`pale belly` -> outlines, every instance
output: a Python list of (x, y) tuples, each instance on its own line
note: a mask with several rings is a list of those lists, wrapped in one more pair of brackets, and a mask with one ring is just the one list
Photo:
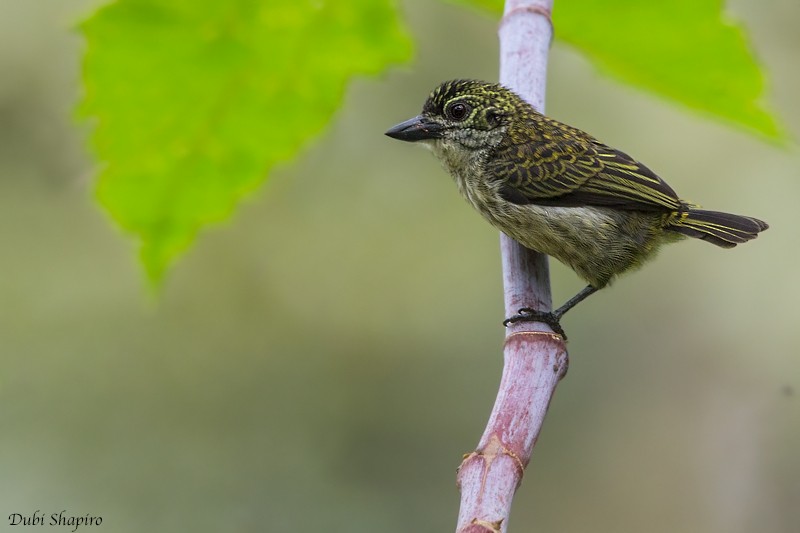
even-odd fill
[[(490, 223), (528, 248), (550, 255), (570, 267), (580, 276), (596, 288), (604, 287), (616, 276), (630, 269), (637, 267), (654, 255), (658, 247), (665, 239), (663, 226), (665, 215), (591, 207), (557, 207), (513, 204), (503, 201), (494, 204), (494, 208), (485, 205), (477, 205), (470, 201)], [(667, 232), (677, 240), (679, 234)]]

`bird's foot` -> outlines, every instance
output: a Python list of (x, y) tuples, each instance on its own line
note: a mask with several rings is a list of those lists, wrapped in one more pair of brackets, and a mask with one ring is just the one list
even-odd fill
[(563, 329), (560, 324), (561, 313), (555, 312), (547, 312), (539, 311), (529, 308), (522, 308), (518, 310), (517, 314), (504, 320), (503, 324), (506, 328), (511, 324), (519, 322), (540, 322), (548, 325), (554, 332), (562, 337), (566, 341), (567, 337)]

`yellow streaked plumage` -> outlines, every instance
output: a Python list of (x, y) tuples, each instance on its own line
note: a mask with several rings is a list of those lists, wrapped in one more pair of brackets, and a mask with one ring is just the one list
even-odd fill
[(455, 80), (442, 84), (434, 90), (426, 102), (420, 115), (391, 129), (387, 134), (402, 140), (424, 142), (430, 147), (453, 177), (462, 195), (493, 225), (525, 246), (552, 256), (568, 265), (591, 285), (553, 314), (555, 325), (562, 314), (586, 296), (608, 284), (616, 276), (640, 265), (655, 254), (661, 244), (689, 236), (705, 240), (722, 247), (731, 247), (754, 238), (769, 226), (758, 219), (702, 209), (681, 199), (670, 186), (651, 170), (625, 153), (604, 144), (585, 132), (544, 116), (513, 92), (497, 84), (470, 80)]

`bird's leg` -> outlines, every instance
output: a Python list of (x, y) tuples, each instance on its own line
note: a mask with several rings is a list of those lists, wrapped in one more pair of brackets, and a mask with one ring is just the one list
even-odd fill
[(581, 291), (571, 298), (555, 311), (551, 312), (558, 321), (564, 314), (589, 296), (599, 290), (591, 285), (586, 285)]
[(538, 311), (530, 308), (523, 308), (518, 310), (517, 314), (503, 321), (504, 326), (518, 322), (541, 322), (546, 324), (552, 328), (554, 332), (561, 335), (566, 341), (567, 337), (560, 323), (561, 317), (568, 311), (579, 303), (598, 290), (598, 289), (590, 285), (588, 285), (556, 310), (551, 312)]

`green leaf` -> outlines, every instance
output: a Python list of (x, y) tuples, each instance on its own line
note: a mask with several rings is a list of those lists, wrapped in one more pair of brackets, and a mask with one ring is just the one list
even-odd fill
[(121, 226), (141, 239), (141, 256), (151, 282), (159, 282), (167, 266), (189, 245), (202, 226), (227, 218), (239, 200), (265, 180), (270, 169), (277, 163), (291, 159), (308, 139), (321, 131), (341, 102), (346, 82), (355, 74), (378, 74), (391, 63), (410, 59), (411, 42), (398, 21), (394, 0), (297, 0), (281, 2), (258, 0), (120, 0), (103, 8), (80, 26), (88, 42), (84, 62), (85, 99), (80, 112), (96, 119), (92, 144), (102, 164), (97, 190), (99, 200)]
[[(721, 0), (663, 0), (658, 2), (637, 0), (555, 0), (553, 17), (556, 38), (577, 48), (603, 71), (618, 79), (747, 128), (774, 140), (784, 140), (786, 135), (764, 101), (765, 83), (763, 74), (752, 52), (742, 27), (724, 14)], [(504, 1), (500, 0), (448, 0), (455, 3), (484, 8), (498, 14), (502, 13)]]

